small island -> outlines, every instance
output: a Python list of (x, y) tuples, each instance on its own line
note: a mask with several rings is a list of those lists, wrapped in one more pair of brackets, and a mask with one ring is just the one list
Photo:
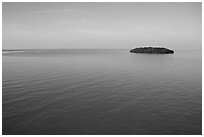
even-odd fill
[(166, 48), (158, 47), (141, 47), (139, 48), (135, 48), (130, 50), (131, 53), (142, 53), (157, 54), (173, 54), (174, 52), (175, 51)]

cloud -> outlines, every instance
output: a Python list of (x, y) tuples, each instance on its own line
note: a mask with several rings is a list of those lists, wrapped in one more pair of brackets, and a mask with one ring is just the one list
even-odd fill
[(76, 10), (72, 9), (68, 8), (70, 9), (57, 9), (43, 10), (28, 12), (33, 14), (46, 13), (66, 13), (75, 11)]
[(77, 20), (68, 20), (58, 22), (61, 24), (66, 24), (64, 25), (69, 24), (82, 24), (88, 22), (86, 19), (79, 19)]

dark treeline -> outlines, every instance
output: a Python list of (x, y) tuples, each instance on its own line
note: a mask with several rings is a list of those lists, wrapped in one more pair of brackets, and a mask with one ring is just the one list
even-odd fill
[(175, 51), (166, 48), (156, 47), (141, 47), (139, 48), (135, 48), (130, 50), (131, 53), (144, 53), (159, 54), (173, 54), (174, 52)]

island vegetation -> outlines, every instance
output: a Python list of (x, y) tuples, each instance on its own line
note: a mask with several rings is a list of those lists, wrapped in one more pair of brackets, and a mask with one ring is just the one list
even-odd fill
[(131, 53), (142, 53), (157, 54), (173, 54), (174, 52), (175, 51), (166, 48), (160, 47), (141, 47), (139, 48), (135, 48), (130, 50)]

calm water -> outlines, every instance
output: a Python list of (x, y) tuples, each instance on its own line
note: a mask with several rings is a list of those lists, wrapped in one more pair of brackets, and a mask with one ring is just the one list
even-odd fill
[(201, 134), (202, 124), (202, 54), (198, 51), (177, 51), (172, 55), (131, 54), (126, 50), (36, 50), (32, 51), (3, 53), (3, 84), (3, 134), (117, 134)]

